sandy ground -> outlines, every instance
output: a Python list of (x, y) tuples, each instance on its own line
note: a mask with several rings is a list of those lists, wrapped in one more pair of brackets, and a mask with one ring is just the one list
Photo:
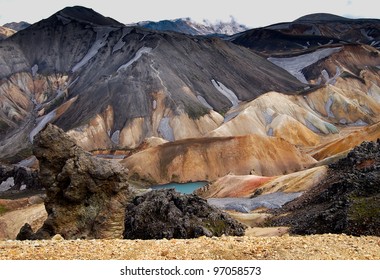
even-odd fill
[(347, 260), (380, 260), (380, 237), (355, 237), (344, 235), (335, 235), (291, 236), (286, 234), (279, 237), (259, 237), (255, 236), (210, 238), (202, 237), (197, 239), (183, 240), (174, 239), (168, 240), (64, 240), (58, 236), (55, 240), (43, 241), (0, 241), (0, 260), (26, 260), (30, 259), (41, 260), (51, 259), (60, 260), (110, 260), (114, 259), (125, 260), (202, 260), (206, 259), (215, 260), (221, 259), (226, 260), (234, 259), (287, 260), (330, 260), (334, 259)]

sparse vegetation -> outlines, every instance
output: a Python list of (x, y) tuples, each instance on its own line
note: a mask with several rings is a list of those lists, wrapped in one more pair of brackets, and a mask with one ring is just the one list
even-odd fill
[(1, 215), (8, 211), (8, 210), (5, 206), (0, 204), (0, 215)]
[(185, 106), (185, 110), (188, 115), (191, 119), (196, 120), (200, 118), (209, 113), (209, 109), (206, 108), (202, 106), (200, 106), (193, 104), (186, 104)]

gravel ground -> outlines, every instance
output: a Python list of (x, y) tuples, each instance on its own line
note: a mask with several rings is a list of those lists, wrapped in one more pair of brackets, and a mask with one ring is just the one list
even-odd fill
[(0, 260), (26, 260), (30, 259), (39, 260), (53, 259), (58, 260), (109, 260), (113, 259), (124, 260), (139, 260), (144, 259), (163, 260), (195, 260), (210, 259), (215, 260), (219, 259), (228, 260), (233, 259), (288, 260), (330, 260), (334, 259), (347, 260), (380, 260), (380, 237), (357, 237), (341, 235), (324, 234), (326, 235), (300, 236), (284, 235), (280, 237), (255, 237), (251, 236), (210, 238), (202, 237), (197, 239), (181, 240), (176, 239), (168, 240), (72, 240), (63, 240), (60, 236), (48, 241), (18, 241), (12, 240), (0, 241)]

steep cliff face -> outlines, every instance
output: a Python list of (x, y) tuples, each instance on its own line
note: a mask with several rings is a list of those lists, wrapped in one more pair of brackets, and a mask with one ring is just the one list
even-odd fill
[[(134, 27), (127, 27), (84, 7), (70, 7), (19, 32), (14, 36), (0, 43), (0, 99), (2, 110), (0, 120), (2, 155), (7, 158), (22, 151), (27, 154), (34, 135), (49, 121), (70, 132), (86, 149), (94, 149), (115, 147), (124, 148), (134, 148), (147, 137), (158, 136), (171, 141), (189, 137), (199, 137), (218, 127), (223, 119), (220, 114), (244, 101), (253, 99), (270, 89), (294, 93), (303, 89), (304, 85), (282, 69), (244, 48), (215, 38), (193, 37), (182, 34), (160, 32)], [(21, 144), (17, 147), (3, 146), (12, 139)]]

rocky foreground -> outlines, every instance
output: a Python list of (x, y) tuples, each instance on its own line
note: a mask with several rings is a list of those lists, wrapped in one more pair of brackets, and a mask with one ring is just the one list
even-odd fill
[(197, 239), (127, 240), (116, 239), (110, 240), (67, 240), (57, 237), (52, 240), (26, 241), (16, 241), (12, 240), (0, 242), (0, 260), (48, 260), (52, 259), (57, 260), (127, 260), (201, 260), (210, 259), (214, 260), (221, 259), (225, 260), (234, 259), (285, 260), (380, 260), (380, 238), (368, 236), (356, 237), (345, 235), (336, 235), (326, 234), (324, 235), (296, 236), (285, 235), (280, 237), (256, 237), (252, 236), (236, 237), (201, 237)]

